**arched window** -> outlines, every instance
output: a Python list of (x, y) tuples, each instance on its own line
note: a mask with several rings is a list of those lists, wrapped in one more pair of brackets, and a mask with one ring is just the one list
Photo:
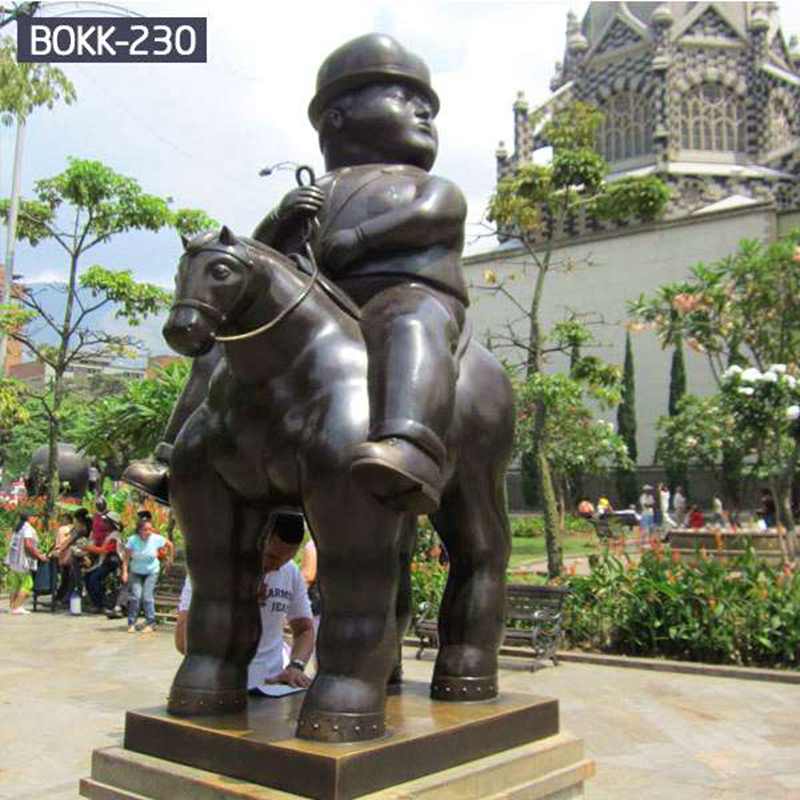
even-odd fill
[(769, 110), (767, 152), (772, 151), (786, 146), (793, 142), (794, 138), (790, 116), (783, 99), (774, 95), (770, 97)]
[(743, 103), (733, 91), (717, 83), (705, 83), (698, 86), (683, 96), (681, 103), (681, 142), (683, 148), (693, 150), (720, 151), (745, 151), (745, 117)]
[(621, 92), (611, 96), (602, 110), (604, 117), (598, 129), (598, 150), (609, 163), (636, 157), (652, 152), (652, 131), (650, 119), (648, 98), (634, 92)]

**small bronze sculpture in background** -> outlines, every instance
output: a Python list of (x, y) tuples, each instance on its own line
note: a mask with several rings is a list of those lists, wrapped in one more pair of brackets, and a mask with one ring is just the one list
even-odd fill
[[(185, 536), (195, 592), (189, 622), (188, 653), (173, 683), (168, 709), (179, 714), (222, 713), (244, 707), (246, 667), (258, 639), (257, 589), (260, 541), (271, 510), (287, 505), (303, 508), (317, 546), (323, 613), (318, 645), (319, 672), (306, 697), (298, 724), (298, 737), (352, 742), (382, 735), (387, 682), (398, 678), (400, 645), (410, 612), (408, 568), (419, 513), (429, 513), (450, 554), (450, 572), (440, 614), (441, 644), (432, 680), (432, 697), (444, 700), (476, 700), (496, 695), (497, 652), (503, 625), (504, 579), (510, 544), (503, 483), (514, 433), (510, 384), (496, 360), (463, 331), (467, 296), (460, 264), (466, 208), (462, 193), (449, 181), (429, 175), (438, 147), (433, 118), (439, 107), (425, 64), (390, 37), (372, 34), (343, 45), (323, 63), (309, 114), (318, 133), (328, 172), (316, 185), (293, 189), (247, 240), (224, 230), (188, 241), (179, 269), (176, 300), (164, 333), (174, 350), (195, 357), (197, 368), (168, 426), (177, 437), (171, 457), (170, 498)], [(154, 476), (133, 466), (128, 476), (144, 487)], [(303, 255), (312, 218), (318, 220), (307, 259)]]

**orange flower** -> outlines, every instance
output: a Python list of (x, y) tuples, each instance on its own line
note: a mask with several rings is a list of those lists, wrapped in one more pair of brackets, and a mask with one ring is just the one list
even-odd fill
[(677, 550), (672, 550), (671, 553), (671, 559), (674, 564), (680, 563), (681, 559), (681, 555), (679, 551)]
[(792, 260), (796, 263), (800, 263), (800, 245), (799, 245), (795, 247), (794, 254)]
[(713, 533), (716, 549), (720, 552), (723, 548), (723, 538), (720, 530), (716, 528)]
[(675, 311), (681, 314), (689, 313), (696, 308), (700, 299), (691, 293), (680, 293), (673, 298), (672, 305)]

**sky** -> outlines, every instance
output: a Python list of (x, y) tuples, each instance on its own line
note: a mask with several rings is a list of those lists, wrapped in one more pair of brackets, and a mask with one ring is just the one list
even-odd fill
[[(513, 102), (521, 89), (533, 106), (547, 98), (555, 61), (563, 58), (567, 11), (584, 14), (588, 2), (356, 2), (282, 2), (278, 3), (210, 2), (128, 2), (124, 6), (147, 16), (199, 16), (208, 18), (208, 64), (65, 64), (62, 68), (76, 86), (78, 100), (73, 106), (37, 111), (29, 120), (23, 163), (23, 193), (31, 191), (34, 180), (61, 172), (69, 156), (99, 159), (120, 173), (136, 178), (145, 191), (174, 198), (175, 207), (199, 207), (236, 231), (247, 234), (295, 183), (292, 171), (259, 178), (260, 168), (286, 160), (311, 164), (319, 174), (324, 170), (316, 139), (306, 114), (320, 63), (328, 53), (347, 40), (372, 30), (391, 34), (427, 61), (442, 105), (438, 120), (440, 148), (434, 171), (458, 183), (468, 200), (468, 235), (480, 233), (479, 223), (495, 181), (495, 150), (500, 139), (513, 150)], [(83, 268), (95, 263), (132, 270), (136, 278), (170, 286), (181, 247), (173, 231), (117, 236), (110, 245), (90, 251)], [(14, 269), (30, 282), (62, 280), (67, 265), (57, 246), (19, 244)], [(14, 130), (3, 127), (0, 131), (0, 188), (5, 196), (10, 188)], [(800, 2), (780, 3), (784, 34), (800, 33)], [(492, 243), (484, 240), (468, 250), (484, 249)]]

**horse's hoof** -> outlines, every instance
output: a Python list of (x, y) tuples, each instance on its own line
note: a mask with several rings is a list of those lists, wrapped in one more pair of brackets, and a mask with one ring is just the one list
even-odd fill
[(346, 743), (371, 740), (383, 736), (385, 732), (385, 716), (383, 712), (369, 714), (324, 712), (304, 709), (299, 718), (296, 730), (296, 736), (301, 739), (335, 743)]
[(397, 511), (419, 514), (431, 514), (439, 508), (442, 485), (442, 473), (435, 461), (424, 451), (407, 440), (396, 438), (392, 438), (374, 442), (365, 442), (355, 448), (350, 472), (360, 485), (385, 505)]
[(431, 685), (430, 697), (435, 700), (453, 702), (462, 702), (486, 700), (496, 697), (498, 693), (497, 675), (477, 677), (467, 677), (447, 676), (434, 674)]
[(168, 699), (167, 712), (176, 716), (205, 716), (229, 714), (244, 711), (247, 705), (247, 692), (242, 689), (229, 689), (207, 690), (183, 687), (173, 685)]

